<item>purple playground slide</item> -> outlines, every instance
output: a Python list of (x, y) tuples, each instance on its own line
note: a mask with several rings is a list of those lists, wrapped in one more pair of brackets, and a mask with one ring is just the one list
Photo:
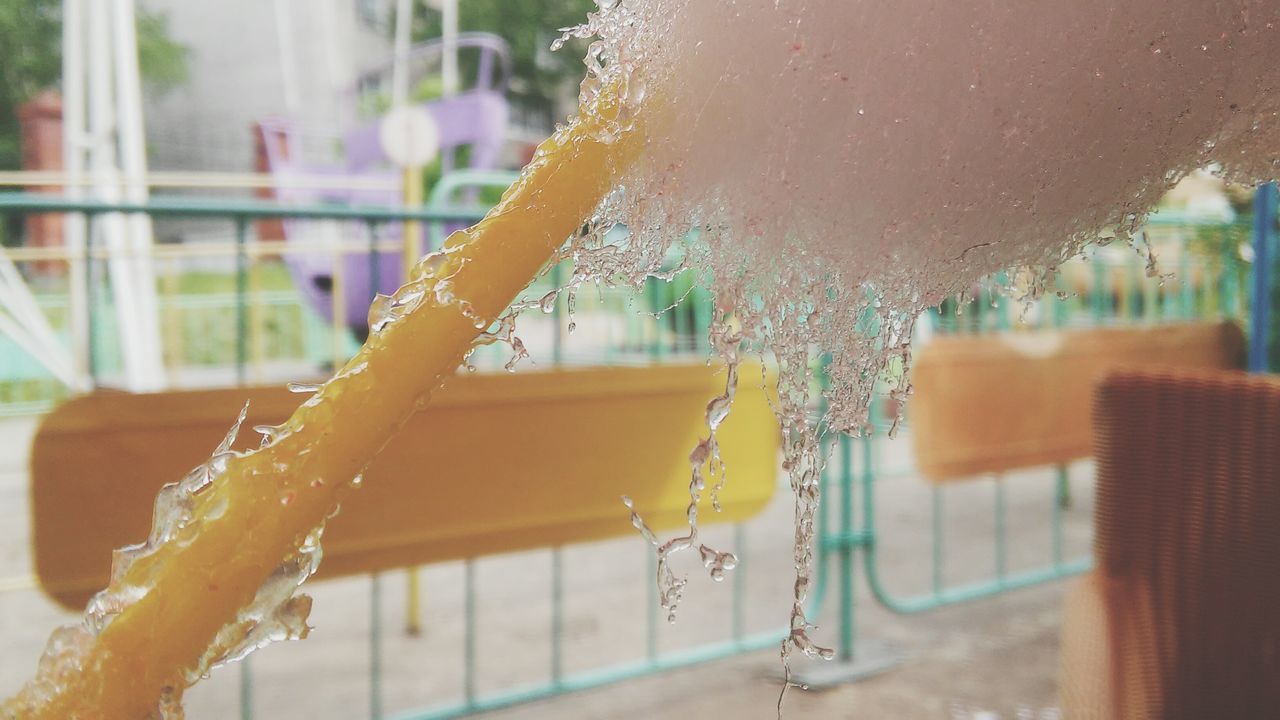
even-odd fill
[[(276, 118), (259, 122), (269, 171), (273, 178), (276, 197), (281, 202), (303, 204), (328, 203), (390, 207), (402, 205), (402, 191), (360, 187), (400, 188), (401, 172), (389, 164), (378, 138), (380, 118), (348, 130), (342, 137), (343, 166), (323, 165), (303, 161), (298, 131), (290, 119)], [(491, 169), (498, 164), (510, 111), (504, 96), (510, 61), (505, 43), (495, 36), (470, 32), (459, 37), (459, 49), (478, 48), (480, 61), (475, 84), (457, 95), (422, 104), (438, 126), (444, 171), (451, 170), (453, 151), (470, 145), (468, 168)], [(376, 265), (372, 253), (346, 255), (342, 275), (344, 323), (362, 338), (367, 332), (367, 310), (375, 293), (391, 294), (400, 285), (403, 276), (401, 251), (376, 252)], [(286, 263), (299, 290), (311, 307), (332, 322), (334, 313), (333, 286), (335, 254), (313, 249), (286, 254)], [(339, 239), (370, 238), (370, 229), (359, 223), (287, 220), (283, 224), (287, 242), (327, 245)], [(314, 188), (298, 183), (298, 179), (325, 177), (348, 179), (355, 189)], [(400, 238), (402, 227), (397, 224), (385, 224), (377, 227), (378, 240)], [(439, 53), (439, 40), (415, 46), (413, 53)]]

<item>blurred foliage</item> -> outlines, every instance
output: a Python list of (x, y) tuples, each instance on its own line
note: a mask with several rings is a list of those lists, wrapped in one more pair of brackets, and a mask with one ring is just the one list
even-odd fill
[(136, 19), (139, 68), (143, 80), (152, 91), (159, 93), (166, 92), (184, 84), (188, 78), (187, 60), (189, 48), (171, 39), (168, 30), (168, 19), (164, 14), (150, 12), (139, 6)]
[[(18, 169), (21, 163), (19, 126), (16, 113), (18, 107), (41, 91), (57, 86), (61, 76), (61, 0), (0, 0), (0, 169)], [(187, 79), (187, 48), (169, 38), (166, 16), (137, 8), (137, 36), (140, 70), (144, 82), (153, 90), (164, 91), (180, 84)]]
[[(562, 28), (579, 24), (595, 6), (594, 0), (460, 0), (458, 23), (460, 32), (488, 32), (502, 37), (512, 49), (513, 73), (510, 94), (520, 104), (546, 114), (548, 120), (559, 119), (557, 103), (566, 85), (575, 86), (583, 74), (582, 58), (586, 49), (579, 44), (568, 44), (560, 52), (549, 52), (549, 45)], [(418, 0), (413, 33), (415, 40), (438, 38), (442, 32), (440, 11)], [(460, 60), (462, 76), (475, 75), (475, 60), (464, 55)]]

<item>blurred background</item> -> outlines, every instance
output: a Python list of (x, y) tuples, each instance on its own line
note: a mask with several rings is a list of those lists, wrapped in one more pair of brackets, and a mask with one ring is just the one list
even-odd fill
[[(548, 46), (595, 6), (590, 0), (11, 0), (0, 7), (0, 695), (10, 695), (30, 676), (50, 629), (75, 620), (128, 525), (96, 524), (65, 510), (97, 491), (94, 514), (146, 519), (155, 488), (177, 475), (147, 476), (128, 462), (99, 462), (167, 424), (197, 423), (206, 389), (245, 394), (254, 388), (320, 381), (346, 361), (370, 332), (370, 302), (401, 284), (405, 263), (484, 214), (575, 103), (585, 47), (573, 41), (554, 54)], [(792, 717), (1062, 718), (1064, 596), (1094, 564), (1096, 475), (1090, 395), (1099, 379), (1118, 365), (1273, 370), (1275, 190), (1227, 186), (1206, 171), (1183, 179), (1131, 244), (1117, 241), (1055, 268), (1054, 292), (1021, 303), (1010, 298), (1029, 278), (1001, 273), (927, 314), (917, 331), (915, 397), (876, 400), (871, 438), (830, 437), (811, 616), (838, 655), (830, 664), (796, 660), (798, 679), (813, 689), (786, 697)], [(272, 647), (214, 673), (187, 696), (190, 718), (446, 718), (484, 712), (496, 717), (772, 717), (782, 684), (777, 651), (792, 597), (792, 500), (779, 466), (744, 471), (743, 506), (705, 534), (742, 561), (723, 584), (695, 574), (675, 625), (657, 608), (652, 550), (634, 533), (613, 488), (639, 482), (680, 488), (680, 477), (632, 477), (622, 455), (617, 478), (569, 477), (565, 482), (608, 490), (601, 531), (524, 535), (512, 524), (495, 553), (469, 539), (493, 528), (459, 522), (438, 561), (411, 568), (359, 563), (308, 586), (316, 601), (309, 640)], [(525, 299), (551, 298), (520, 321), (521, 373), (702, 367), (712, 299), (688, 272), (635, 290), (596, 289), (549, 295), (569, 273), (561, 266), (537, 281)], [(521, 454), (491, 480), (519, 499), (521, 466), (556, 469), (567, 449)], [(620, 444), (640, 453), (661, 422), (640, 407)], [(473, 356), (478, 376), (501, 373), (517, 349), (497, 342)], [(743, 442), (776, 443), (776, 427), (742, 429)], [(204, 458), (151, 446), (185, 468)], [(453, 470), (420, 479), (426, 499)], [(601, 397), (605, 411), (629, 412), (626, 398)], [(689, 450), (671, 448), (676, 467)]]

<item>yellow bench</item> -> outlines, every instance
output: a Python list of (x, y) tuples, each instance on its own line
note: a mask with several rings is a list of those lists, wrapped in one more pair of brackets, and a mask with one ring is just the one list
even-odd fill
[[(619, 496), (626, 494), (655, 529), (681, 526), (688, 501), (688, 453), (705, 432), (704, 409), (708, 400), (723, 391), (724, 372), (701, 365), (581, 369), (494, 375), (460, 375), (450, 380), (377, 458), (366, 473), (367, 483), (351, 496), (326, 530), (320, 577), (337, 577), (405, 566), (610, 537), (634, 532)], [(253, 425), (280, 423), (294, 410), (300, 398), (279, 387), (135, 394), (101, 392), (72, 399), (45, 418), (36, 435), (31, 458), (31, 492), (36, 573), (44, 590), (60, 604), (77, 609), (107, 583), (112, 549), (146, 538), (156, 491), (207, 459), (246, 400), (252, 401), (237, 447), (246, 448), (259, 441)], [(723, 513), (706, 510), (700, 516), (710, 523), (748, 519), (766, 505), (775, 490), (780, 434), (755, 370), (744, 369), (734, 409), (717, 434), (730, 477), (722, 496)]]
[(916, 463), (925, 479), (943, 481), (1043, 465), (1062, 464), (1092, 455), (1092, 398), (1094, 385), (1111, 370), (1122, 367), (1159, 365), (1203, 369), (1240, 368), (1244, 346), (1243, 334), (1234, 324), (1223, 322), (1140, 327), (943, 336), (920, 348), (912, 367), (914, 391), (909, 407)]

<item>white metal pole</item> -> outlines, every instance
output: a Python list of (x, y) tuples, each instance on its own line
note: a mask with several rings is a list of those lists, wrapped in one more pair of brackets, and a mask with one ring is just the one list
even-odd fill
[[(130, 202), (141, 203), (148, 199), (146, 183), (137, 179), (146, 177), (147, 169), (136, 33), (136, 20), (133, 0), (113, 0), (112, 25), (116, 89), (117, 133), (122, 170), (125, 176), (135, 179), (124, 187), (124, 195)], [(135, 277), (134, 292), (137, 308), (138, 339), (143, 345), (138, 349), (137, 358), (144, 383), (138, 390), (158, 390), (166, 384), (161, 346), (156, 280), (152, 258), (153, 230), (150, 218), (144, 214), (131, 214), (126, 219), (127, 243), (132, 256), (131, 268)]]
[(330, 87), (334, 112), (333, 116), (340, 128), (355, 118), (353, 114), (349, 113), (349, 98), (344, 92), (348, 87), (350, 75), (346, 48), (349, 34), (339, 35), (337, 15), (339, 0), (322, 0), (320, 7), (321, 33), (323, 45), (319, 49), (324, 59)]
[(281, 75), (286, 111), (291, 117), (296, 116), (300, 108), (300, 101), (293, 35), (294, 30), (292, 22), (290, 0), (275, 0), (274, 6), (277, 36), (277, 45), (280, 58)]
[(402, 107), (408, 102), (409, 88), (409, 70), (408, 66), (412, 9), (411, 0), (397, 0), (395, 23), (393, 72), (392, 79), (393, 107)]
[[(85, 40), (82, 0), (63, 0), (62, 56), (62, 119), (63, 169), (68, 181), (62, 192), (72, 199), (80, 198), (83, 193), (85, 130), (85, 80), (84, 48)], [(68, 214), (63, 217), (64, 244), (69, 256), (68, 268), (69, 326), (72, 354), (78, 390), (89, 387), (90, 352), (89, 341), (89, 301), (86, 281), (88, 269), (84, 260), (86, 237), (86, 221), (82, 214)]]
[(460, 88), (458, 61), (458, 0), (442, 0), (442, 66), (443, 92), (445, 97), (456, 95)]
[[(92, 140), (91, 161), (94, 177), (95, 196), (105, 202), (114, 203), (120, 200), (114, 138), (115, 132), (109, 25), (105, 0), (89, 1), (88, 26), (88, 41), (89, 129)], [(139, 314), (134, 292), (134, 279), (128, 257), (129, 249), (125, 240), (124, 217), (117, 213), (99, 215), (94, 228), (101, 238), (108, 254), (108, 264), (124, 366), (126, 387), (132, 389), (145, 386), (146, 379), (136, 358), (146, 341), (139, 337), (136, 319)]]

